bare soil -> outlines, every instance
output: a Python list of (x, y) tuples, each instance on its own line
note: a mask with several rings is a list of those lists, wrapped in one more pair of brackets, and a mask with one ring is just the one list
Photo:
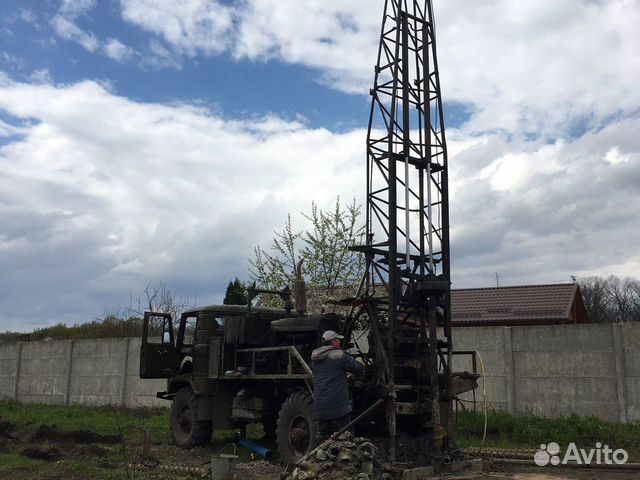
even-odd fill
[[(0, 422), (0, 454), (17, 454), (25, 458), (45, 463), (44, 476), (26, 467), (19, 473), (26, 478), (83, 479), (121, 478), (186, 480), (198, 477), (187, 469), (197, 470), (210, 463), (211, 453), (220, 449), (223, 445), (213, 445), (186, 451), (168, 444), (152, 444), (149, 458), (141, 459), (141, 444), (124, 444), (120, 435), (100, 435), (89, 430), (63, 431), (51, 426), (37, 425), (17, 426), (8, 422)], [(485, 463), (485, 472), (480, 474), (464, 473), (443, 477), (452, 480), (600, 480), (640, 480), (640, 472), (595, 470), (542, 467), (528, 467)], [(239, 450), (240, 460), (236, 468), (236, 479), (281, 480), (285, 469), (285, 465), (252, 459), (247, 451)], [(94, 473), (78, 475), (71, 466), (75, 464), (90, 465)], [(404, 454), (413, 456), (419, 453), (418, 448), (409, 441), (402, 445)], [(0, 478), (15, 480), (15, 470), (13, 475), (4, 476), (0, 471)]]
[(17, 426), (9, 422), (2, 422), (0, 425), (0, 438), (4, 438), (10, 440), (17, 440), (23, 443), (61, 443), (84, 444), (116, 444), (122, 442), (122, 435), (102, 435), (86, 430), (62, 431), (54, 427), (46, 425), (37, 425)]
[(540, 467), (533, 466), (529, 467), (500, 465), (494, 465), (490, 468), (491, 474), (487, 478), (510, 480), (613, 480), (640, 480), (640, 472), (605, 470), (593, 470), (570, 468), (562, 468)]

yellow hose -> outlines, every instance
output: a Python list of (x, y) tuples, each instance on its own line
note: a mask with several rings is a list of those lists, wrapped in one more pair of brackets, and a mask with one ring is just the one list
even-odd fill
[(487, 436), (488, 422), (488, 410), (487, 397), (486, 376), (484, 364), (482, 357), (478, 350), (476, 348), (475, 352), (479, 359), (482, 373), (483, 387), (483, 404), (484, 422), (483, 437), (480, 449), (479, 449), (478, 454), (479, 456), (485, 446)]

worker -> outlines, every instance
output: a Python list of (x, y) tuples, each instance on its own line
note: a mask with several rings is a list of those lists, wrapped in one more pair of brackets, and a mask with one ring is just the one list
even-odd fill
[(364, 372), (364, 366), (358, 362), (342, 348), (342, 341), (344, 337), (332, 330), (327, 330), (322, 336), (323, 345), (313, 351), (311, 356), (312, 362), (314, 385), (314, 407), (317, 423), (316, 438), (318, 445), (327, 439), (334, 433), (350, 423), (351, 419), (352, 406), (349, 391), (348, 376), (354, 375), (361, 376)]

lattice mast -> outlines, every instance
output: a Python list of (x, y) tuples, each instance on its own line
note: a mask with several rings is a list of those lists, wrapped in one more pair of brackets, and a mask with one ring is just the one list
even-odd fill
[[(418, 374), (415, 402), (425, 401), (428, 405), (426, 413), (435, 433), (441, 424), (440, 407), (445, 400), (438, 385), (450, 386), (450, 361), (451, 357), (449, 223), (447, 176), (447, 157), (432, 5), (431, 1), (386, 0), (374, 85), (370, 92), (372, 99), (367, 142), (367, 201), (366, 216), (367, 244), (361, 249), (367, 256), (366, 296), (378, 299), (372, 321), (382, 329), (381, 339), (386, 343), (386, 383), (392, 398), (388, 413), (390, 435), (395, 436), (399, 382), (407, 383), (406, 379), (399, 379), (397, 371), (406, 363), (406, 345), (424, 343), (424, 350), (416, 349), (417, 359), (428, 373), (429, 380), (421, 383)], [(441, 426), (451, 435), (449, 414)], [(437, 326), (443, 327), (442, 338), (438, 339)]]

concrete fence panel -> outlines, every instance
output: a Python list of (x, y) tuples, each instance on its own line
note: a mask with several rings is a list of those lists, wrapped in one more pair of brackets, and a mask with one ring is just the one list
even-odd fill
[(624, 381), (619, 390), (619, 394), (625, 396), (626, 403), (627, 415), (629, 421), (640, 421), (640, 329), (633, 325), (625, 325), (617, 326), (622, 343), (622, 354), (620, 360), (622, 365), (621, 372)]
[(30, 403), (65, 405), (70, 376), (69, 364), (73, 346), (73, 341), (58, 341), (56, 342), (26, 342), (21, 344), (20, 368), (18, 377), (17, 400)]
[[(512, 412), (531, 412), (546, 416), (564, 415), (573, 413), (583, 416), (593, 415), (607, 420), (624, 422), (640, 420), (640, 325), (587, 324), (558, 326), (478, 327), (458, 327), (453, 329), (454, 350), (459, 351), (478, 351), (484, 363), (487, 378), (480, 380), (480, 387), (475, 393), (476, 400), (482, 401), (482, 382), (486, 380), (487, 398), (491, 407)], [(156, 398), (156, 392), (166, 389), (166, 380), (143, 380), (139, 378), (139, 364), (140, 338), (125, 339), (106, 339), (0, 344), (0, 397), (16, 399), (21, 402), (65, 405), (72, 404), (140, 406), (169, 406), (169, 402)], [(471, 357), (454, 357), (453, 371), (472, 371)], [(467, 393), (462, 400), (471, 401), (474, 395)], [(476, 367), (480, 373), (480, 361)]]
[(16, 399), (17, 377), (19, 366), (20, 350), (23, 344), (0, 344), (0, 398), (5, 398)]
[(121, 403), (120, 393), (123, 373), (122, 366), (123, 358), (126, 354), (126, 341), (119, 339), (97, 339), (95, 340), (78, 340), (74, 342), (74, 346), (71, 364), (71, 378), (69, 404), (112, 405)]

